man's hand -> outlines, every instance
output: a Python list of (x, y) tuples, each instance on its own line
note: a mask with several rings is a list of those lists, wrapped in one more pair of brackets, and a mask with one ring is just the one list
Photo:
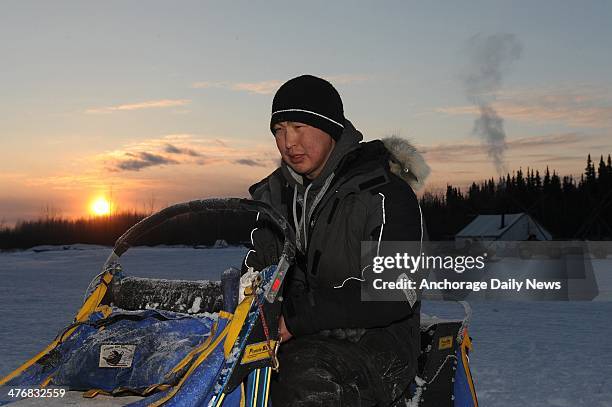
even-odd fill
[(279, 336), (282, 344), (283, 343), (284, 343), (292, 338), (293, 336), (288, 330), (285, 324), (283, 315), (282, 317), (281, 315), (279, 322)]

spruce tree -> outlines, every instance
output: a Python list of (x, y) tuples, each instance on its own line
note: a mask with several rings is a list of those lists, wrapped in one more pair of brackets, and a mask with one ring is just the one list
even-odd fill
[(608, 183), (608, 171), (605, 163), (603, 159), (603, 155), (600, 156), (600, 161), (598, 167), (597, 173), (598, 183), (602, 188), (602, 192), (603, 190)]
[(590, 186), (592, 185), (595, 180), (595, 174), (594, 165), (591, 159), (590, 153), (589, 155), (588, 153), (587, 163), (584, 174), (585, 176), (585, 183)]
[(549, 167), (547, 165), (543, 183), (543, 188), (545, 192), (548, 192), (550, 185), (551, 180), (550, 177)]
[(551, 177), (551, 191), (554, 195), (561, 192), (561, 181), (559, 176), (557, 175), (555, 170), (553, 170), (553, 173)]

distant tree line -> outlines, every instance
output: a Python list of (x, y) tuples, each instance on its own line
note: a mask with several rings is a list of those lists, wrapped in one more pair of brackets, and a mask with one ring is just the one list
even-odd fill
[(421, 199), (421, 204), (427, 224), (430, 240), (443, 240), (450, 239), (479, 214), (493, 214), (526, 212), (552, 233), (554, 239), (569, 239), (612, 240), (612, 164), (610, 154), (605, 161), (602, 154), (597, 165), (592, 160), (589, 153), (584, 172), (579, 179), (570, 176), (561, 176), (555, 171), (550, 172), (548, 166), (543, 174), (528, 168), (526, 172), (520, 169), (500, 178), (496, 181), (492, 178), (480, 183), (472, 183), (464, 193), (460, 188), (447, 185), (445, 196), (425, 193)]
[[(50, 217), (34, 221), (19, 222), (15, 227), (0, 229), (0, 250), (28, 248), (41, 245), (64, 245), (77, 243), (107, 245), (112, 245), (129, 228), (148, 215), (131, 211), (108, 216), (85, 219), (71, 220), (55, 217)], [(137, 244), (151, 246), (160, 244), (177, 245), (213, 245), (217, 239), (224, 239), (230, 244), (240, 244), (249, 240), (250, 232), (256, 216), (253, 212), (202, 213), (183, 215), (170, 220), (141, 237)]]
[[(514, 171), (496, 181), (492, 178), (480, 183), (474, 183), (464, 192), (459, 188), (448, 184), (444, 195), (425, 193), (420, 200), (430, 239), (435, 240), (449, 240), (479, 214), (492, 214), (526, 212), (552, 233), (555, 239), (571, 239), (612, 240), (612, 164), (610, 154), (605, 162), (602, 155), (596, 166), (589, 154), (584, 172), (578, 180), (571, 176), (561, 176), (547, 167), (543, 175), (532, 169)], [(73, 220), (64, 219), (53, 215), (40, 220), (20, 222), (12, 228), (0, 227), (0, 250), (20, 249), (43, 245), (61, 245), (77, 243), (111, 245), (130, 227), (145, 217), (145, 213), (123, 212), (112, 216)], [(143, 245), (213, 245), (217, 239), (222, 239), (233, 245), (250, 242), (250, 233), (255, 220), (255, 214), (246, 212), (190, 214), (174, 218), (142, 237), (138, 244)]]

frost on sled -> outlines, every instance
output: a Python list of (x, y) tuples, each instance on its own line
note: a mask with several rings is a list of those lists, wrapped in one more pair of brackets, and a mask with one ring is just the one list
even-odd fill
[[(266, 204), (250, 200), (229, 198), (192, 201), (171, 206), (139, 222), (118, 239), (102, 271), (87, 288), (87, 295), (73, 322), (62, 330), (50, 345), (0, 381), (3, 390), (0, 396), (0, 404), (29, 405), (28, 392), (10, 395), (7, 389), (16, 388), (71, 390), (66, 394), (81, 399), (72, 404), (89, 405), (88, 400), (102, 394), (110, 405), (151, 406), (270, 406), (269, 389), (272, 370), (277, 368), (278, 326), (280, 299), (284, 276), (293, 262), (295, 251), (293, 231), (283, 217)], [(238, 303), (240, 271), (233, 269), (226, 270), (220, 281), (191, 281), (138, 278), (125, 275), (118, 259), (139, 237), (173, 217), (194, 212), (245, 211), (264, 212), (284, 234), (284, 246), (279, 262), (264, 269), (243, 293), (244, 299)], [(421, 328), (423, 353), (419, 359), (419, 374), (402, 404), (412, 406), (477, 406), (467, 358), (471, 345), (466, 326), (466, 320), (448, 321), (424, 319)], [(67, 399), (46, 397), (44, 405), (64, 405)]]

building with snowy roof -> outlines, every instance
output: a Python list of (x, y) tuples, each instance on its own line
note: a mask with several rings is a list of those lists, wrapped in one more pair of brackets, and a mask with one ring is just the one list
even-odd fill
[(490, 241), (514, 241), (537, 240), (552, 240), (551, 234), (529, 215), (524, 213), (479, 215), (459, 232), (455, 236), (455, 242)]

